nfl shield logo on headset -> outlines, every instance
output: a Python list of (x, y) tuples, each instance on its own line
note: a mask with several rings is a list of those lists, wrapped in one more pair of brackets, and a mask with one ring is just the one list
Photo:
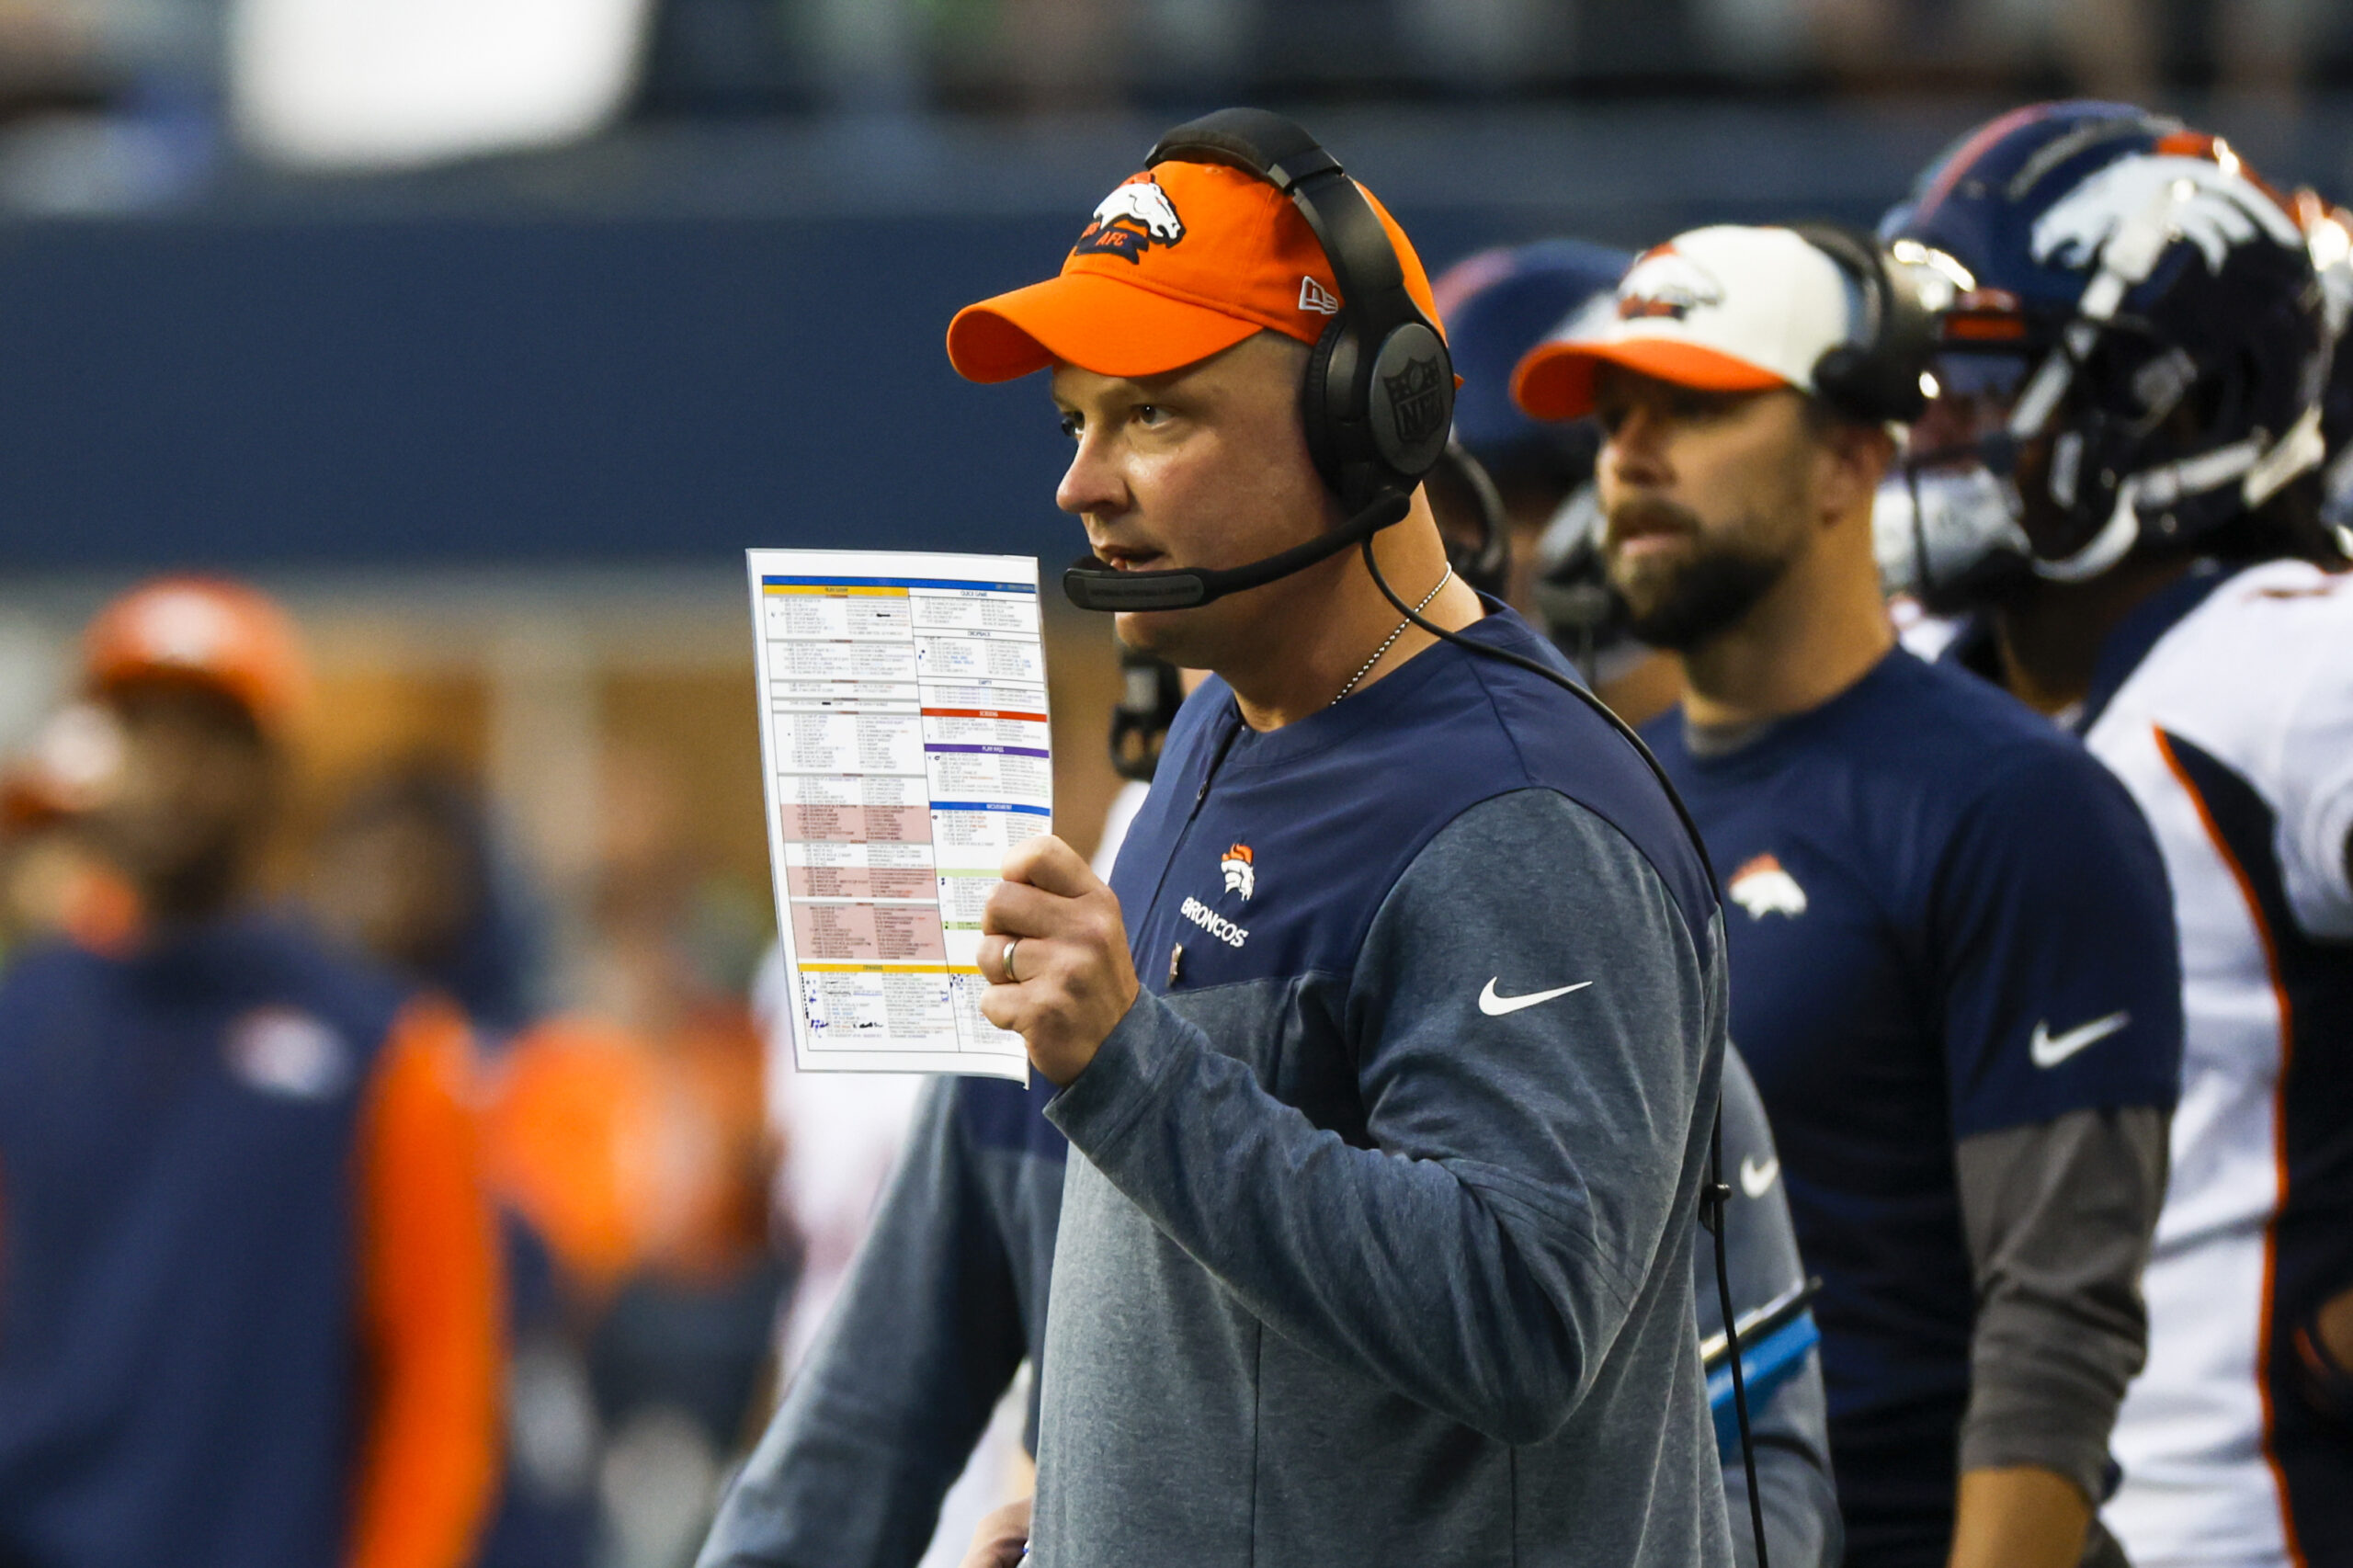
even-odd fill
[(1399, 444), (1411, 449), (1434, 437), (1447, 415), (1447, 403), (1442, 383), (1443, 369), (1438, 358), (1411, 358), (1402, 372), (1381, 378)]

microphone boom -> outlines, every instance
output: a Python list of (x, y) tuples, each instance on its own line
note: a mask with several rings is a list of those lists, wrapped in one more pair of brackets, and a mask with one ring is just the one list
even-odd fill
[(1064, 571), (1063, 582), (1066, 597), (1081, 609), (1108, 612), (1136, 612), (1189, 608), (1277, 581), (1368, 540), (1379, 530), (1404, 519), (1409, 514), (1409, 497), (1393, 490), (1383, 490), (1372, 502), (1335, 531), (1253, 563), (1231, 569), (1179, 569), (1121, 573), (1089, 554)]

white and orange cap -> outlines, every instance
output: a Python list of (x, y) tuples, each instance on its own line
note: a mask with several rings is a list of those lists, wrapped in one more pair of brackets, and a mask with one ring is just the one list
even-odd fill
[(1813, 393), (1813, 369), (1824, 353), (1849, 342), (1857, 301), (1855, 286), (1836, 261), (1789, 228), (1716, 225), (1685, 233), (1641, 256), (1617, 286), (1614, 302), (1597, 301), (1523, 358), (1513, 375), (1512, 394), (1522, 411), (1538, 419), (1572, 420), (1593, 411), (1595, 369), (1606, 362), (1671, 383), (1712, 391), (1759, 391), (1783, 385)]

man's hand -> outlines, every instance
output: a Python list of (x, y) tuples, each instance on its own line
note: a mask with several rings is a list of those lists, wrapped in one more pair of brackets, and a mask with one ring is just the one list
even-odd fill
[[(1102, 1043), (1140, 994), (1117, 899), (1077, 853), (1058, 837), (1040, 835), (1011, 848), (1002, 864), (1003, 883), (991, 896), (983, 913), (980, 968), (992, 985), (982, 1000), (982, 1012), (993, 1024), (1023, 1036), (1033, 1065), (1056, 1085), (1066, 1085), (1083, 1073)], [(1012, 977), (1006, 974), (1005, 956), (1009, 942), (1015, 942)]]
[(1019, 1562), (1028, 1542), (1031, 1508), (1030, 1499), (1025, 1498), (992, 1511), (981, 1518), (961, 1568), (1012, 1568)]

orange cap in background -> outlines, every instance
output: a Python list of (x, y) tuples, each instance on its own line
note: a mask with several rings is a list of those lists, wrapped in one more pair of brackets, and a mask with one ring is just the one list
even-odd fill
[[(1125, 181), (1098, 205), (1056, 278), (969, 305), (950, 322), (946, 347), (955, 369), (975, 382), (1002, 382), (1064, 361), (1108, 377), (1147, 377), (1173, 371), (1232, 347), (1262, 329), (1313, 345), (1341, 307), (1333, 267), (1294, 203), (1261, 177), (1224, 165), (1166, 161)], [(1368, 190), (1365, 194), (1397, 252), (1410, 295), (1434, 325), (1439, 319), (1424, 267), (1403, 231)]]
[(241, 702), (266, 734), (280, 735), (301, 716), (310, 695), (309, 665), (293, 621), (273, 599), (248, 585), (222, 579), (179, 575), (150, 581), (101, 609), (85, 632), (85, 674), (89, 689), (98, 695), (140, 677), (182, 680), (212, 687)]

